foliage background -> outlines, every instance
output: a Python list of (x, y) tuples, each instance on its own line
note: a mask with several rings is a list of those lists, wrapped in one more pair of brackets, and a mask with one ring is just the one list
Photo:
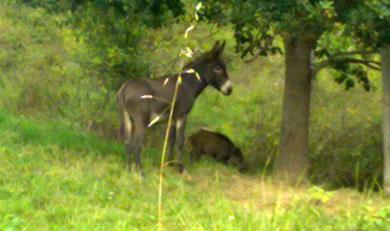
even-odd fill
[[(124, 146), (115, 140), (117, 120), (114, 98), (116, 89), (125, 79), (143, 76), (153, 77), (175, 72), (180, 48), (187, 45), (195, 49), (197, 55), (209, 49), (217, 39), (227, 39), (227, 46), (224, 56), (235, 89), (233, 95), (226, 97), (209, 87), (199, 98), (189, 118), (187, 135), (202, 127), (221, 132), (229, 136), (245, 155), (248, 171), (244, 174), (206, 158), (189, 167), (189, 175), (180, 176), (169, 170), (164, 177), (164, 227), (169, 230), (259, 230), (338, 230), (359, 228), (363, 230), (388, 230), (390, 209), (386, 200), (372, 191), (379, 188), (382, 170), (381, 135), (381, 89), (379, 73), (369, 72), (369, 78), (377, 89), (368, 93), (360, 86), (347, 90), (333, 80), (338, 76), (332, 71), (324, 70), (318, 75), (313, 85), (310, 150), (311, 166), (309, 170), (312, 182), (318, 185), (300, 189), (279, 185), (266, 176), (277, 152), (284, 76), (284, 63), (280, 55), (257, 59), (251, 63), (245, 63), (234, 51), (233, 30), (200, 23), (192, 34), (192, 39), (187, 44), (181, 36), (187, 27), (182, 23), (175, 24), (172, 15), (162, 16), (170, 26), (155, 27), (137, 19), (133, 21), (115, 20), (108, 10), (108, 20), (119, 22), (118, 26), (133, 30), (128, 39), (112, 43), (117, 37), (111, 34), (99, 39), (92, 39), (107, 32), (107, 28), (92, 26), (96, 16), (90, 11), (81, 12), (78, 19), (86, 24), (76, 26), (70, 16), (72, 6), (61, 1), (6, 1), (0, 2), (0, 220), (0, 230), (130, 230), (156, 230), (158, 166), (164, 126), (157, 126), (148, 131), (143, 157), (147, 174), (143, 182), (134, 174), (125, 170)], [(330, 189), (348, 186), (366, 193), (361, 194), (349, 189), (334, 191), (323, 190), (320, 186)], [(187, 1), (185, 7), (192, 9), (194, 5)]]
[[(69, 18), (70, 11), (56, 13), (58, 3), (51, 2), (47, 3), (28, 1), (28, 5), (39, 7), (31, 8), (19, 4), (9, 3), (1, 11), (3, 16), (0, 39), (1, 45), (0, 61), (1, 69), (0, 94), (2, 107), (11, 112), (42, 121), (56, 121), (80, 128), (92, 131), (101, 137), (115, 139), (117, 120), (114, 98), (115, 92), (124, 79), (145, 76), (151, 77), (175, 72), (178, 61), (177, 55), (180, 48), (188, 45), (195, 49), (196, 54), (209, 49), (216, 39), (228, 39), (228, 46), (224, 55), (235, 89), (234, 94), (228, 99), (210, 87), (201, 95), (190, 117), (187, 135), (203, 126), (227, 134), (242, 149), (245, 154), (250, 171), (263, 171), (265, 166), (269, 167), (277, 150), (283, 82), (283, 64), (282, 57), (278, 55), (267, 58), (259, 58), (254, 62), (247, 64), (234, 52), (233, 31), (204, 24), (198, 25), (192, 35), (193, 39), (187, 44), (182, 35), (186, 25), (178, 24), (168, 27), (155, 28), (132, 20), (115, 21), (108, 12), (107, 20), (118, 22), (117, 27), (134, 28), (128, 39), (133, 39), (133, 43), (111, 41), (121, 36), (114, 32), (91, 30), (94, 14), (88, 11), (79, 16)], [(332, 81), (337, 75), (332, 71), (322, 71), (314, 82), (313, 91), (310, 146), (311, 154), (311, 165), (310, 174), (313, 182), (329, 184), (333, 187), (338, 186), (377, 187), (380, 182), (382, 165), (380, 123), (380, 73), (370, 72), (369, 76), (377, 90), (366, 92), (360, 87), (345, 91), (343, 87)], [(147, 145), (160, 142), (163, 126), (151, 129)], [(86, 24), (73, 29), (70, 19), (84, 20)], [(91, 37), (97, 37), (102, 39), (91, 42)], [(174, 19), (168, 15), (167, 22)], [(101, 33), (110, 35), (102, 38)], [(41, 6), (49, 6), (49, 11)], [(189, 9), (195, 6), (188, 4)]]

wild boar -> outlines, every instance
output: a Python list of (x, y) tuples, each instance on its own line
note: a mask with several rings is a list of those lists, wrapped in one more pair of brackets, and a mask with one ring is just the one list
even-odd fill
[(243, 168), (243, 162), (244, 160), (242, 152), (238, 149), (228, 137), (220, 133), (209, 131), (202, 129), (191, 135), (188, 139), (188, 142), (192, 148), (189, 154), (191, 162), (195, 160), (199, 159), (202, 154), (210, 155), (215, 159), (224, 163), (225, 164), (231, 164), (237, 168), (241, 171)]

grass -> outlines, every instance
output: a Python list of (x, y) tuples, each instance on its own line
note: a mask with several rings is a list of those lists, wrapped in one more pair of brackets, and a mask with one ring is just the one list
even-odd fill
[[(157, 230), (158, 170), (159, 150), (150, 148), (145, 150), (143, 157), (146, 176), (142, 180), (136, 173), (126, 171), (122, 145), (115, 142), (101, 140), (92, 134), (75, 130), (60, 124), (43, 124), (13, 116), (1, 110), (0, 117), (0, 206), (0, 230)], [(350, 190), (327, 191), (319, 187), (309, 185), (297, 187), (286, 186), (265, 175), (247, 175), (238, 173), (235, 169), (218, 164), (209, 159), (204, 159), (200, 162), (188, 167), (188, 174), (180, 175), (172, 168), (167, 168), (164, 174), (163, 193), (163, 230), (342, 230), (359, 227), (363, 230), (388, 230), (390, 226), (386, 219), (390, 214), (389, 202), (376, 193), (360, 193)]]

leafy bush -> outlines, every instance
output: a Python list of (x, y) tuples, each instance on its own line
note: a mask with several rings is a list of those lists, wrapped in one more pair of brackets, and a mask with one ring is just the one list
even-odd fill
[(60, 26), (63, 17), (48, 14), (41, 8), (34, 9), (9, 3), (11, 7), (2, 6), (0, 10), (1, 19), (0, 28), (1, 32), (0, 37), (0, 63), (1, 85), (0, 98), (1, 106), (14, 113), (33, 116), (41, 120), (61, 120), (73, 125), (81, 126), (85, 128), (95, 128), (104, 123), (98, 130), (105, 133), (111, 130), (116, 118), (113, 100), (113, 93), (105, 83), (104, 78), (94, 71), (93, 66), (89, 64), (90, 57), (89, 49), (82, 42), (77, 40), (69, 28)]
[(310, 175), (315, 183), (325, 183), (332, 187), (356, 187), (361, 190), (368, 188), (372, 188), (377, 189), (382, 183), (383, 162), (381, 128), (381, 121), (378, 120), (363, 126), (345, 129), (334, 134), (325, 141), (322, 145), (317, 147), (311, 157)]
[(50, 12), (62, 12), (71, 9), (73, 1), (59, 0), (18, 0), (19, 2), (27, 5), (31, 7), (40, 7), (45, 9), (49, 11)]
[(351, 89), (348, 91), (343, 91), (343, 86), (336, 83), (327, 81), (324, 77), (331, 78), (334, 76), (334, 72), (324, 72), (320, 78), (315, 81), (312, 107), (311, 130), (311, 146), (310, 153), (311, 165), (309, 171), (313, 181), (317, 183), (325, 183), (332, 187), (349, 186), (353, 186), (362, 189), (365, 187), (373, 187), (377, 188), (382, 178), (383, 161), (382, 152), (381, 98), (380, 77), (379, 73), (370, 73), (371, 83), (375, 84), (379, 89), (372, 92), (367, 92), (362, 88)]

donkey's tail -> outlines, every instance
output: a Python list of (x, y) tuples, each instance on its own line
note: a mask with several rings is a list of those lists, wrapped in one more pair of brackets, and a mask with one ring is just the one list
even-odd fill
[(120, 141), (124, 141), (125, 137), (125, 123), (126, 119), (130, 120), (129, 119), (131, 118), (125, 118), (129, 116), (128, 115), (125, 105), (124, 99), (125, 95), (123, 93), (123, 89), (125, 85), (124, 83), (118, 91), (116, 95), (117, 110), (119, 118), (119, 126), (117, 132), (117, 137)]
[(187, 137), (186, 138), (184, 142), (185, 145), (191, 144), (192, 146), (193, 142), (193, 134)]
[(123, 122), (120, 122), (119, 126), (117, 130), (117, 138), (118, 140), (123, 142), (124, 140), (124, 126)]

